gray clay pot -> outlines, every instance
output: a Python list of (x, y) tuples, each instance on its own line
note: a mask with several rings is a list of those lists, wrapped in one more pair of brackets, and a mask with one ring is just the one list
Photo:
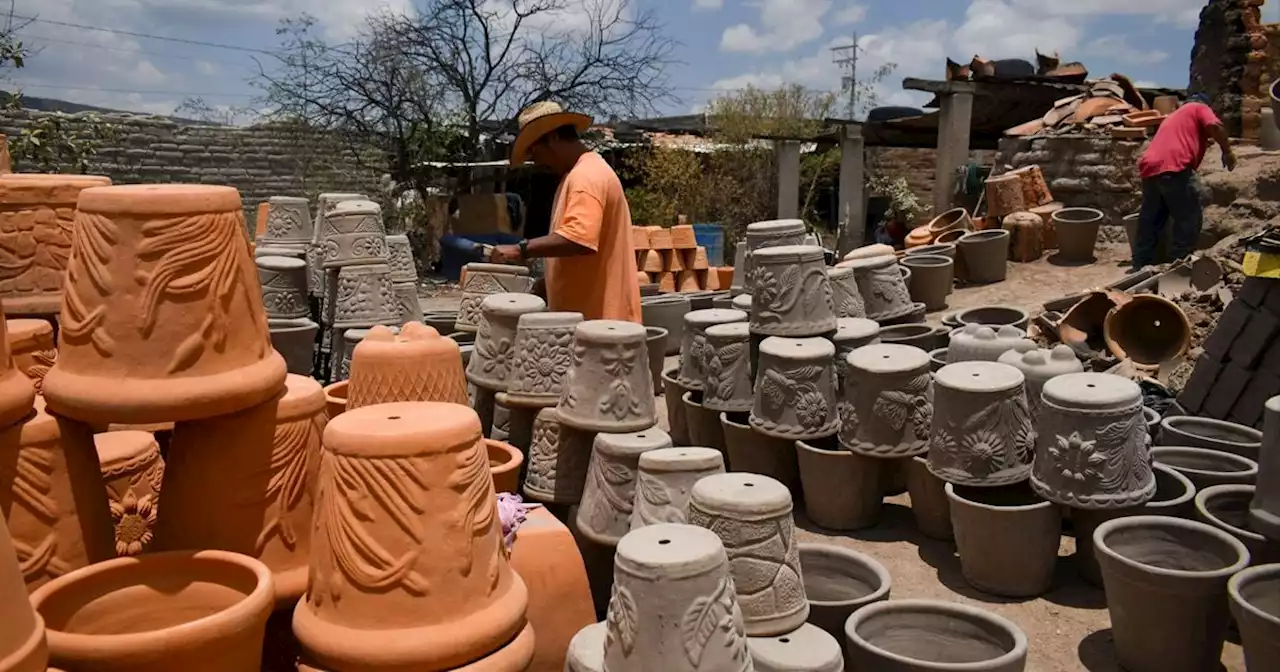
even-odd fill
[(947, 364), (948, 348), (944, 347), (942, 348), (934, 349), (929, 352), (931, 370), (935, 373)]
[(754, 283), (750, 321), (752, 333), (774, 336), (799, 337), (822, 335), (835, 330), (837, 317), (830, 281), (825, 267), (822, 248), (807, 246), (781, 246), (753, 251)]
[(1251, 558), (1254, 564), (1259, 564), (1278, 561), (1268, 547), (1268, 541), (1262, 534), (1251, 529), (1249, 508), (1255, 494), (1255, 486), (1249, 485), (1228, 484), (1212, 486), (1197, 493), (1194, 502), (1196, 520), (1208, 524), (1233, 536), (1240, 541), (1249, 549)]
[(719, 414), (726, 450), (726, 459), (736, 471), (761, 474), (772, 478), (786, 485), (795, 499), (799, 499), (801, 491), (795, 441), (775, 438), (759, 433), (749, 426), (748, 413), (723, 413)]
[(315, 344), (315, 336), (319, 328), (317, 324), (309, 319), (303, 319), (268, 320), (271, 341), (273, 347), (285, 360), (289, 373), (308, 376), (312, 374)]
[(895, 257), (889, 256), (856, 259), (848, 264), (854, 271), (857, 285), (862, 294), (867, 318), (879, 322), (882, 326), (894, 320), (906, 319), (916, 312), (916, 307), (911, 298)]
[(1245, 546), (1231, 535), (1203, 523), (1161, 516), (1132, 516), (1104, 522), (1094, 533), (1094, 544), (1105, 588), (1118, 662), (1128, 672), (1201, 672), (1218, 667), (1228, 623), (1227, 583), (1232, 575), (1248, 566), (1249, 554)]
[(967, 282), (974, 284), (985, 284), (1003, 281), (1007, 274), (1010, 233), (1002, 229), (993, 229), (968, 233), (957, 242), (958, 252), (963, 258)]
[(607, 624), (603, 621), (586, 626), (571, 638), (566, 654), (566, 665), (563, 672), (603, 672), (604, 649)]
[(950, 503), (951, 517), (963, 575), (968, 583), (982, 592), (1009, 597), (1028, 597), (1044, 594), (1052, 584), (1061, 534), (1061, 514), (1055, 505), (1039, 497), (1024, 483), (1007, 486), (975, 488), (947, 483), (945, 489)]
[(1063, 208), (1052, 213), (1051, 217), (1058, 246), (1060, 259), (1064, 261), (1079, 262), (1090, 262), (1094, 260), (1094, 251), (1100, 226), (1104, 217), (1102, 211), (1092, 208), (1074, 207), (1072, 208)]
[(704, 407), (700, 401), (701, 394), (694, 391), (690, 391), (685, 393), (682, 399), (684, 407), (689, 439), (693, 446), (714, 448), (722, 453), (726, 453), (725, 436), (719, 418), (719, 412)]
[(664, 371), (661, 376), (663, 381), (664, 401), (667, 411), (669, 432), (674, 445), (679, 446), (691, 445), (688, 430), (687, 418), (684, 404), (682, 400), (685, 393), (692, 391), (680, 385), (676, 378), (678, 371), (676, 367)]
[[(956, 253), (956, 245), (951, 243), (935, 243), (905, 250), (904, 261), (907, 257), (930, 256), (944, 256), (954, 261)], [(912, 267), (906, 264), (902, 264), (905, 266)]]
[(655, 390), (661, 388), (662, 382), (662, 373), (665, 357), (665, 352), (669, 336), (668, 331), (660, 327), (646, 327), (646, 342), (649, 359), (649, 365)]
[(866, 308), (856, 281), (854, 269), (847, 268), (830, 268), (826, 269), (831, 290), (834, 309), (838, 320), (850, 318), (866, 318)]
[(955, 670), (970, 672), (1021, 672), (1025, 669), (1028, 644), (1025, 633), (1011, 621), (988, 611), (953, 602), (914, 599), (881, 602), (860, 609), (851, 616), (845, 626), (846, 641), (853, 664), (849, 669), (861, 672), (927, 672)]
[(1216, 485), (1227, 484), (1255, 484), (1258, 474), (1258, 464), (1252, 460), (1235, 454), (1205, 448), (1174, 446), (1156, 446), (1151, 449), (1151, 454), (1154, 464), (1164, 465), (1183, 474), (1200, 490)]
[[(1247, 670), (1280, 670), (1280, 565), (1273, 564), (1250, 567), (1234, 575), (1228, 583), (1230, 609), (1241, 635)], [(804, 561), (804, 544), (801, 548), (802, 568)]]
[(1147, 426), (1148, 434), (1154, 441), (1158, 434), (1161, 420), (1160, 413), (1151, 408), (1144, 406), (1143, 410), (1144, 418)]
[[(871, 556), (831, 544), (799, 543), (799, 550), (802, 576), (810, 608), (808, 622), (820, 628), (843, 643), (844, 638), (844, 626), (849, 617), (860, 608), (889, 599), (891, 591), (891, 579), (887, 570)], [(846, 670), (852, 670), (852, 662), (845, 658)]]
[(994, 329), (1007, 325), (1026, 331), (1031, 317), (1026, 311), (1016, 307), (999, 305), (988, 305), (960, 311), (954, 314), (954, 319), (958, 327), (967, 324), (976, 324), (989, 326)]
[(912, 457), (907, 466), (907, 484), (913, 516), (920, 531), (927, 537), (940, 540), (953, 540), (954, 536), (949, 500), (945, 489), (946, 483), (929, 471), (926, 457)]
[(1190, 416), (1177, 416), (1164, 418), (1161, 423), (1161, 443), (1170, 445), (1202, 447), (1237, 454), (1256, 461), (1260, 453), (1262, 442), (1262, 432), (1252, 428), (1226, 421)]
[(688, 297), (677, 295), (662, 295), (654, 297), (647, 297), (641, 300), (642, 319), (643, 325), (663, 328), (668, 331), (668, 338), (665, 352), (667, 356), (678, 354), (682, 343), (684, 327), (684, 315), (692, 310)]
[(903, 267), (912, 270), (912, 275), (908, 285), (910, 296), (913, 301), (924, 303), (928, 311), (941, 310), (947, 306), (947, 296), (951, 293), (954, 282), (954, 259), (947, 256), (931, 254), (906, 255), (900, 262)]
[(656, 296), (660, 293), (659, 284), (651, 283), (640, 284), (640, 295), (642, 298)]
[(1156, 482), (1156, 493), (1143, 507), (1143, 515), (1161, 515), (1189, 519), (1195, 519), (1195, 499), (1197, 492), (1196, 486), (1183, 473), (1164, 465), (1155, 462), (1152, 467)]
[(747, 638), (748, 649), (755, 672), (842, 672), (844, 665), (842, 649), (839, 639), (808, 622), (790, 632), (775, 636), (761, 637), (752, 636)]
[(423, 317), (423, 323), (435, 329), (440, 335), (447, 335), (454, 332), (457, 319), (457, 311), (426, 311)]
[(874, 526), (880, 519), (883, 501), (881, 473), (885, 461), (840, 449), (834, 437), (813, 441), (796, 441), (796, 446), (800, 478), (805, 496), (805, 511), (808, 518), (818, 526), (833, 530), (857, 530)]
[(1268, 447), (1260, 462), (1258, 480), (1260, 484), (1250, 508), (1250, 517), (1251, 525), (1273, 540), (1280, 540), (1280, 395), (1268, 400), (1264, 407), (1264, 419), (1265, 441)]
[(937, 327), (924, 324), (903, 324), (879, 328), (878, 339), (881, 343), (895, 343), (917, 347), (928, 352), (946, 344), (949, 331), (942, 327)]

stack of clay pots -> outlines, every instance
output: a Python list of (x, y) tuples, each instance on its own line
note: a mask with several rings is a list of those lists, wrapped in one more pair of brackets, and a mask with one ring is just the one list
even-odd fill
[(897, 260), (892, 254), (877, 256), (859, 257), (841, 263), (843, 267), (853, 268), (857, 285), (862, 294), (866, 317), (884, 326), (903, 323), (922, 321), (927, 308), (925, 304), (913, 300)]
[(500, 293), (527, 293), (533, 287), (528, 268), (523, 266), (482, 263), (477, 262), (464, 265), (460, 282), (462, 293), (455, 328), (462, 332), (478, 332), (481, 324), (482, 302), (488, 295)]
[[(352, 193), (322, 193), (318, 195), (313, 220), (311, 241), (306, 250), (306, 259), (310, 276), (308, 286), (312, 300), (313, 322), (322, 323), (332, 299), (323, 260), (325, 256), (322, 235), (327, 228), (325, 221), (329, 213), (333, 211), (339, 203), (346, 201), (368, 201), (368, 197), (362, 194)], [(328, 368), (331, 364), (332, 338), (332, 330), (321, 328), (319, 342), (317, 347), (315, 373), (322, 380), (327, 380)]]
[(679, 399), (667, 399), (668, 404), (680, 404), (682, 413), (680, 424), (685, 428), (688, 445), (708, 447), (727, 452), (724, 431), (718, 418), (722, 411), (740, 411), (751, 394), (749, 331), (744, 334), (748, 313), (731, 309), (706, 309), (685, 314), (680, 362), (675, 378)]
[[(536, 420), (542, 410), (554, 408), (557, 404), (571, 365), (574, 331), (583, 318), (579, 312), (531, 312), (519, 316), (511, 346), (512, 352), (506, 388), (496, 394), (496, 403), (507, 412), (507, 441), (524, 453), (530, 455), (530, 474), (533, 468), (531, 448)], [(540, 454), (542, 460), (537, 468), (544, 468), (547, 464), (545, 454)], [(481, 389), (481, 383), (476, 383), (477, 390)], [(477, 361), (474, 355), (471, 362)]]
[[(517, 353), (518, 326), (523, 316), (545, 311), (546, 304), (540, 297), (525, 293), (501, 293), (486, 296), (482, 302), (479, 329), (472, 354), (467, 365), (467, 380), (474, 388), (473, 405), (480, 417), (483, 432), (490, 437), (495, 425), (495, 412), (496, 394), (506, 392), (511, 380)], [(528, 432), (532, 430), (532, 421), (536, 411), (527, 415)], [(505, 423), (509, 435), (509, 411)], [(563, 368), (567, 369), (566, 361)]]
[[(274, 196), (264, 203), (267, 215), (259, 223), (259, 232), (255, 240), (255, 258), (268, 258), (258, 262), (259, 274), (273, 347), (284, 357), (290, 373), (311, 376), (316, 363), (318, 322), (320, 317), (318, 297), (324, 288), (320, 283), (323, 277), (318, 275), (311, 244), (317, 234), (316, 222), (320, 215), (313, 219), (306, 198)], [(297, 262), (303, 262), (300, 270)]]
[(806, 229), (803, 219), (783, 219), (758, 222), (748, 225), (745, 235), (745, 250), (741, 261), (734, 262), (738, 270), (734, 276), (741, 275), (742, 293), (752, 294), (755, 286), (755, 269), (754, 252), (761, 249), (780, 246), (803, 245)]
[(418, 272), (410, 243), (407, 235), (388, 235), (386, 239), (394, 293), (400, 310), (399, 324), (423, 320), (423, 313), (417, 290)]

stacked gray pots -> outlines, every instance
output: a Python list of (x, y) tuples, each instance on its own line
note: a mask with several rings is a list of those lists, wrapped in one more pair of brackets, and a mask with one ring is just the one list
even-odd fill
[(1024, 377), (1020, 371), (1010, 366), (993, 362), (962, 362), (944, 367), (935, 374), (933, 418), (929, 441), (929, 468), (939, 478), (950, 483), (970, 486), (989, 487), (1008, 485), (1026, 480), (1030, 472), (1035, 442), (1035, 434), (1024, 391)]
[(844, 382), (848, 372), (847, 355), (857, 348), (877, 342), (879, 329), (879, 325), (873, 321), (863, 318), (839, 318), (837, 322), (837, 331), (828, 337), (836, 347), (835, 364), (835, 371), (837, 379), (837, 394), (839, 398), (843, 398)]
[(682, 317), (684, 323), (681, 350), (681, 362), (677, 379), (681, 386), (689, 390), (703, 391), (705, 385), (706, 375), (705, 367), (715, 354), (710, 348), (706, 334), (708, 328), (716, 325), (747, 322), (748, 316), (743, 311), (716, 309), (708, 309), (689, 312)]
[(829, 283), (831, 287), (834, 307), (837, 318), (866, 318), (866, 311), (864, 302), (857, 284), (854, 269), (847, 268), (828, 268), (827, 272)]
[(668, 356), (678, 354), (683, 343), (684, 321), (685, 315), (691, 311), (691, 305), (689, 297), (681, 295), (663, 295), (641, 299), (642, 323), (647, 327), (656, 327), (666, 329), (668, 333), (664, 354)]
[(743, 322), (712, 325), (705, 330), (703, 404), (707, 409), (719, 412), (749, 412), (753, 404), (753, 380), (749, 364), (750, 336), (748, 324)]
[(833, 363), (835, 351), (833, 344), (824, 338), (796, 339), (771, 337), (762, 341), (753, 407), (750, 416), (750, 425), (763, 434), (785, 439), (813, 439), (832, 435), (839, 429), (840, 421), (836, 409)]
[(1265, 536), (1274, 544), (1280, 544), (1280, 395), (1267, 400), (1264, 409), (1264, 450), (1259, 464), (1258, 483), (1254, 498), (1250, 506), (1250, 522), (1253, 527)]
[(500, 293), (527, 293), (531, 287), (532, 281), (529, 275), (529, 269), (523, 266), (482, 263), (469, 263), (464, 268), (465, 278), (462, 285), (462, 295), (455, 327), (460, 331), (474, 332), (479, 330), (481, 317), (481, 304), (488, 295)]
[(840, 445), (848, 451), (875, 458), (906, 458), (921, 454), (928, 450), (929, 429), (934, 416), (934, 390), (927, 353), (915, 347), (892, 344), (873, 344), (856, 349), (846, 357), (849, 372), (845, 382), (840, 410)]
[(652, 427), (643, 431), (623, 434), (598, 434), (595, 438), (580, 506), (577, 511), (576, 524), (578, 532), (597, 544), (614, 547), (630, 529), (636, 494), (637, 475), (640, 457), (648, 451), (671, 447), (670, 437), (660, 429)]
[(511, 368), (506, 389), (506, 405), (514, 406), (544, 408), (556, 405), (563, 390), (563, 384), (571, 367), (574, 331), (583, 320), (582, 314), (574, 312), (543, 312), (536, 310), (518, 314), (514, 339), (510, 345)]
[(755, 286), (754, 268), (754, 252), (763, 248), (796, 245), (803, 245), (806, 227), (803, 221), (798, 219), (785, 219), (758, 222), (748, 225), (745, 233), (746, 251), (743, 265), (738, 267), (742, 274), (743, 292), (751, 295)]
[(474, 350), (466, 370), (467, 381), (478, 387), (495, 392), (506, 392), (510, 383), (516, 359), (516, 344), (521, 317), (527, 314), (544, 312), (546, 305), (543, 300), (531, 294), (504, 293), (487, 296), (482, 305), (482, 319)]
[(862, 294), (867, 318), (882, 324), (901, 318), (907, 317), (917, 310), (917, 306), (912, 301), (895, 257), (891, 256), (884, 256), (853, 260), (848, 267), (854, 270), (857, 285)]
[(1033, 417), (1039, 412), (1041, 391), (1045, 382), (1059, 375), (1083, 372), (1083, 366), (1069, 346), (1060, 344), (1051, 349), (1037, 349), (1022, 351), (1016, 349), (1008, 351), (999, 358), (1000, 363), (1014, 366), (1024, 374), (1026, 381), (1026, 395), (1029, 408)]
[(304, 260), (291, 257), (269, 256), (257, 256), (255, 260), (262, 292), (262, 301), (268, 319), (296, 319), (309, 317), (310, 312), (309, 302), (307, 294), (307, 270)]
[(836, 314), (831, 287), (824, 264), (824, 254), (821, 248), (802, 246), (783, 246), (763, 249), (753, 253), (754, 281), (750, 321), (752, 333), (769, 336), (817, 336), (836, 330)]
[(584, 431), (607, 432), (634, 432), (652, 427), (656, 422), (653, 384), (649, 370), (645, 327), (635, 323), (607, 320), (594, 320), (581, 323), (575, 329), (572, 366), (569, 376), (564, 382), (558, 409), (561, 423)]
[(389, 267), (384, 263), (341, 266), (335, 275), (336, 287), (331, 304), (332, 326), (338, 330), (385, 325), (398, 325), (400, 313), (392, 286)]
[(662, 523), (687, 523), (688, 504), (694, 485), (705, 477), (726, 472), (722, 454), (715, 449), (700, 447), (673, 447), (650, 450), (640, 455), (634, 505), (630, 521), (630, 528), (634, 530), (644, 526)]

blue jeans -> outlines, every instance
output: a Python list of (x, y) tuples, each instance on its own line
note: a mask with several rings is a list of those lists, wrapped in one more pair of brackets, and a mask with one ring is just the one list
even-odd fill
[(1133, 269), (1137, 269), (1157, 263), (1156, 255), (1158, 243), (1166, 225), (1173, 219), (1169, 261), (1185, 258), (1194, 251), (1202, 227), (1203, 211), (1195, 184), (1195, 172), (1189, 169), (1173, 173), (1164, 173), (1142, 180), (1142, 203), (1139, 217), (1137, 241), (1134, 247)]

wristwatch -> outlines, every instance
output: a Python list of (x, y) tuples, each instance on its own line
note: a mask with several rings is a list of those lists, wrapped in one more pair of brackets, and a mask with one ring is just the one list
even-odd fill
[(526, 260), (528, 257), (527, 253), (528, 247), (528, 239), (521, 239), (518, 244), (522, 260)]

